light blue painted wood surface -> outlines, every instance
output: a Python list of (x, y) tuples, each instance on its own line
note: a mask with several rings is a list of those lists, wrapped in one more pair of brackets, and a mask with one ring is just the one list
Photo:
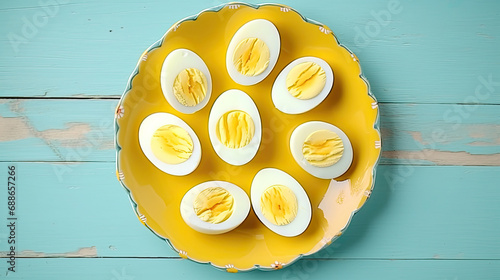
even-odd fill
[[(177, 254), (139, 223), (130, 206), (127, 196), (115, 179), (112, 119), (114, 108), (142, 51), (159, 38), (177, 20), (218, 4), (223, 1), (179, 1), (174, 4), (163, 1), (128, 1), (111, 2), (71, 0), (23, 1), (1, 1), (0, 9), (0, 183), (6, 179), (5, 167), (14, 164), (18, 169), (18, 246), (17, 272), (6, 274), (7, 233), (5, 225), (7, 203), (5, 185), (0, 186), (0, 278), (13, 279), (233, 279), (333, 279), (500, 279), (500, 273), (500, 57), (500, 4), (495, 1), (349, 1), (280, 1), (295, 8), (307, 17), (320, 21), (330, 27), (341, 41), (356, 53), (380, 105), (384, 151), (374, 193), (343, 236), (326, 249), (280, 272), (256, 272), (232, 275), (179, 258)], [(388, 5), (395, 5), (397, 12), (389, 12)]]
[[(321, 22), (330, 27), (342, 42), (356, 53), (378, 99), (383, 102), (440, 103), (475, 102), (468, 100), (480, 83), (479, 78), (492, 75), (493, 81), (500, 82), (500, 54), (495, 46), (500, 45), (500, 21), (498, 3), (494, 1), (415, 1), (393, 0), (400, 4), (394, 9), (388, 10), (391, 1), (336, 1), (312, 0), (308, 1), (280, 1), (295, 8), (305, 16)], [(170, 5), (163, 1), (126, 1), (114, 2), (70, 0), (59, 0), (62, 4), (43, 8), (37, 0), (24, 1), (2, 1), (0, 5), (0, 17), (4, 23), (0, 27), (0, 52), (2, 56), (0, 63), (0, 96), (119, 96), (125, 88), (126, 80), (143, 51), (162, 36), (165, 31), (175, 22), (209, 7), (220, 4), (221, 0), (205, 1), (178, 1)], [(500, 104), (500, 97), (498, 93), (477, 101), (481, 103)], [(33, 18), (42, 13), (48, 14), (35, 25)]]
[[(497, 105), (419, 104), (406, 104), (384, 103), (380, 105), (382, 138), (384, 142), (381, 163), (432, 165), (500, 165), (500, 119)], [(114, 161), (115, 153), (113, 142), (113, 115), (117, 102), (116, 100), (44, 99), (0, 99), (0, 122), (3, 126), (0, 132), (0, 148), (5, 151), (0, 156), (0, 161)]]
[(255, 271), (246, 273), (240, 273), (235, 275), (215, 270), (207, 265), (199, 265), (195, 270), (191, 263), (181, 260), (112, 258), (114, 259), (24, 259), (20, 260), (21, 272), (6, 279), (71, 279), (78, 280), (82, 279), (111, 280), (156, 279), (258, 279), (267, 280), (271, 279), (292, 280), (333, 279), (348, 279), (357, 280), (374, 279), (397, 280), (403, 279), (408, 280), (444, 280), (467, 279), (496, 280), (500, 272), (500, 261), (496, 260), (481, 261), (467, 260), (456, 261), (448, 260), (435, 261), (427, 260), (302, 260), (289, 269), (284, 269), (280, 271), (264, 272)]
[[(321, 258), (382, 259), (500, 259), (500, 244), (498, 237), (500, 230), (500, 221), (497, 217), (500, 210), (500, 188), (491, 182), (500, 180), (500, 167), (426, 166), (407, 166), (381, 165), (378, 172), (377, 187), (369, 202), (357, 215), (345, 234), (332, 244), (329, 249), (316, 255)], [(63, 257), (85, 247), (95, 253), (94, 257), (180, 257), (139, 223), (132, 210), (126, 193), (116, 182), (114, 164), (90, 162), (67, 165), (51, 163), (16, 163), (19, 178), (18, 209), (20, 236), (18, 247), (21, 256), (42, 255)], [(1, 200), (0, 209), (7, 209), (6, 200)], [(7, 216), (6, 211), (0, 211), (0, 219), (5, 220)], [(0, 170), (5, 170), (10, 163), (0, 163)], [(401, 176), (402, 182), (392, 180), (393, 176)], [(448, 178), (446, 185), (441, 181), (441, 177)]]

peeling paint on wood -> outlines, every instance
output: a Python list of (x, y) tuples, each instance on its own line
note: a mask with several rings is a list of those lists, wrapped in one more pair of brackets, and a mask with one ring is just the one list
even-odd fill
[(28, 127), (22, 118), (17, 117), (11, 118), (5, 118), (0, 115), (0, 141), (12, 141), (24, 139), (29, 137), (33, 137)]
[(494, 142), (476, 141), (470, 143), (467, 145), (474, 146), (500, 146), (500, 138), (497, 138)]
[[(500, 278), (499, 212), (500, 190), (497, 183), (500, 179), (500, 51), (500, 20), (497, 1), (365, 1), (362, 6), (356, 1), (298, 1), (282, 0), (305, 15), (328, 25), (341, 41), (360, 57), (364, 72), (380, 105), (383, 147), (382, 162), (398, 163), (379, 166), (376, 187), (372, 197), (341, 240), (334, 242), (335, 254), (323, 259), (321, 254), (298, 261), (292, 268), (272, 273), (253, 272), (241, 275), (242, 279), (267, 278), (319, 279), (331, 277), (355, 279), (461, 279)], [(0, 48), (0, 96), (8, 97), (0, 100), (0, 162), (3, 167), (15, 161), (60, 161), (60, 164), (18, 162), (21, 180), (19, 211), (21, 236), (18, 249), (18, 271), (6, 274), (1, 264), (1, 275), (9, 279), (89, 279), (97, 275), (104, 279), (206, 278), (229, 279), (233, 277), (207, 267), (179, 260), (178, 254), (136, 222), (125, 194), (114, 179), (113, 111), (141, 52), (163, 34), (176, 20), (206, 8), (208, 4), (189, 0), (172, 3), (165, 1), (122, 1), (118, 4), (104, 1), (27, 1), (2, 1), (0, 12), (0, 29), (4, 43)], [(396, 14), (387, 9), (390, 3), (398, 3), (403, 11)], [(12, 43), (11, 34), (21, 36), (17, 48)], [(56, 14), (47, 16), (45, 4)], [(0, 252), (0, 260), (5, 265), (5, 252)], [(440, 130), (444, 137), (434, 137)], [(332, 11), (333, 17), (324, 11)]]
[(77, 147), (82, 145), (81, 142), (85, 139), (85, 135), (91, 131), (90, 125), (85, 123), (70, 123), (66, 125), (66, 128), (62, 129), (50, 129), (42, 131), (38, 131), (28, 123), (26, 123), (23, 117), (6, 118), (0, 117), (0, 141), (13, 141), (20, 140), (32, 137), (37, 137), (47, 141), (60, 141), (62, 146), (69, 147)]
[(431, 162), (437, 165), (451, 165), (474, 166), (496, 166), (500, 165), (500, 153), (492, 154), (473, 154), (463, 151), (454, 152), (452, 151), (445, 151), (426, 149), (419, 151), (383, 151), (382, 154), (383, 158), (404, 160), (408, 163), (411, 163), (415, 161), (422, 160)]
[[(0, 160), (31, 160), (68, 161), (114, 161), (115, 156), (114, 145), (113, 114), (117, 101), (113, 100), (9, 100), (4, 107), (11, 111), (0, 116), (0, 150), (7, 151), (0, 155)], [(413, 164), (421, 164), (423, 160), (430, 164), (470, 165), (477, 163), (484, 165), (495, 165), (495, 154), (500, 153), (500, 120), (494, 105), (480, 105), (462, 124), (455, 126), (443, 123), (442, 112), (451, 105), (443, 104), (415, 104), (409, 105), (381, 104), (382, 121), (381, 126), (383, 147), (382, 163)], [(456, 105), (466, 112), (469, 105)], [(41, 116), (48, 119), (40, 126)], [(30, 145), (29, 149), (18, 149), (23, 145)], [(442, 136), (436, 137), (435, 131), (442, 132)], [(404, 151), (414, 151), (412, 155)], [(465, 154), (457, 155), (462, 150)], [(428, 150), (436, 150), (433, 154)], [(427, 112), (419, 115), (418, 112)]]
[[(92, 130), (89, 125), (85, 123), (71, 123), (67, 124), (67, 128), (63, 129), (51, 129), (40, 132), (43, 138), (49, 140), (62, 141), (66, 147), (66, 145), (72, 146), (68, 141), (75, 141), (77, 144), (79, 141), (84, 139), (86, 134)], [(73, 145), (78, 146), (80, 145)]]
[[(16, 254), (16, 258), (93, 258), (97, 257), (97, 250), (95, 246), (90, 247), (84, 247), (79, 249), (75, 251), (62, 253), (50, 253), (38, 252), (30, 250), (25, 250), (21, 251)], [(7, 258), (7, 252), (0, 252), (0, 258)]]

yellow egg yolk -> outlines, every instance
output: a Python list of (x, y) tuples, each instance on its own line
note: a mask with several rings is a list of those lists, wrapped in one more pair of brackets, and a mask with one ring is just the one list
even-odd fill
[(182, 105), (187, 106), (194, 106), (198, 104), (205, 98), (207, 90), (207, 81), (205, 75), (199, 70), (195, 68), (188, 68), (181, 71), (176, 77), (174, 81), (173, 88), (173, 93), (176, 98)]
[(313, 62), (304, 62), (297, 65), (291, 69), (286, 78), (286, 85), (288, 90), (291, 95), (299, 99), (307, 100), (313, 98), (319, 94), (323, 89), (326, 83), (326, 75), (324, 70), (317, 64)]
[(318, 130), (309, 135), (306, 139), (303, 145), (302, 150), (304, 157), (307, 161), (310, 164), (317, 167), (327, 167), (332, 165), (339, 161), (343, 154), (344, 148), (343, 142), (339, 136), (334, 132), (327, 130)]
[(200, 192), (196, 197), (193, 203), (193, 205), (196, 215), (202, 220), (206, 222), (217, 224), (222, 222), (226, 220), (231, 216), (233, 212), (233, 208), (234, 198), (228, 191), (223, 188), (219, 187), (210, 187)]
[(248, 76), (256, 76), (260, 74), (265, 71), (269, 64), (270, 60), (270, 52), (268, 47), (261, 39), (255, 38), (247, 38), (239, 43), (235, 49), (233, 55), (233, 62), (235, 67), (237, 71), (243, 75)]
[(252, 139), (254, 135), (255, 131), (254, 123), (250, 115), (242, 111), (236, 110), (234, 111), (230, 111), (221, 116), (216, 125), (216, 133), (217, 137), (221, 143), (227, 147), (232, 149), (236, 149), (241, 148), (249, 144)]
[(175, 125), (164, 125), (155, 131), (151, 140), (151, 148), (154, 155), (162, 161), (168, 164), (178, 164), (187, 160), (191, 155), (193, 151), (193, 142), (191, 137), (185, 129)]
[(297, 214), (298, 208), (298, 204), (297, 199), (295, 195), (291, 189), (285, 186), (281, 185), (273, 185), (264, 191), (261, 196), (261, 211), (265, 218), (275, 225), (286, 225), (292, 222), (295, 218)]

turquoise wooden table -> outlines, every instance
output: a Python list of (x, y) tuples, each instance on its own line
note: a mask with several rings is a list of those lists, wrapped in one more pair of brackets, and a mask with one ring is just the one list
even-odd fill
[[(295, 8), (303, 14), (330, 27), (342, 43), (356, 53), (380, 105), (383, 152), (373, 195), (356, 216), (346, 233), (327, 248), (280, 271), (230, 274), (183, 259), (140, 223), (134, 215), (127, 195), (115, 178), (115, 151), (113, 145), (113, 118), (115, 106), (141, 53), (178, 20), (223, 2), (219, 1), (120, 1), (103, 3), (96, 0), (5, 1), (0, 4), (0, 279), (253, 279), (450, 279), (500, 279), (500, 4), (495, 1), (334, 1), (318, 0), (281, 2)], [(9, 169), (15, 169), (15, 199), (9, 196)], [(14, 214), (8, 213), (13, 200), (15, 204)]]

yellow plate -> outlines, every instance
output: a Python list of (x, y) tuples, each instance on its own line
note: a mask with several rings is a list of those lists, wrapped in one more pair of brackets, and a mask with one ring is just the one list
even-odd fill
[[(273, 4), (255, 6), (241, 3), (232, 3), (206, 10), (196, 16), (182, 20), (170, 28), (162, 38), (143, 53), (116, 110), (115, 121), (117, 157), (117, 177), (130, 196), (135, 211), (140, 220), (157, 235), (167, 241), (180, 256), (233, 272), (257, 269), (265, 270), (278, 269), (290, 264), (302, 256), (313, 254), (335, 240), (347, 227), (353, 215), (365, 202), (372, 190), (376, 166), (380, 155), (381, 141), (378, 125), (378, 106), (361, 71), (357, 56), (341, 45), (328, 27), (303, 17), (296, 11), (286, 6)], [(225, 234), (213, 235), (198, 233), (185, 224), (180, 214), (180, 202), (184, 194), (195, 185), (210, 180), (229, 181), (241, 187), (249, 194), (253, 176), (260, 170), (267, 167), (279, 168), (296, 178), (307, 192), (313, 209), (311, 223), (304, 233), (295, 237), (282, 237), (269, 230), (258, 219), (253, 211), (239, 227)], [(250, 95), (257, 105), (261, 114), (263, 133), (262, 142), (256, 157), (248, 164), (238, 167), (227, 164), (217, 156), (210, 143), (207, 124), (210, 110), (217, 97), (227, 89), (241, 89)], [(202, 158), (199, 167), (190, 175), (177, 177), (158, 170), (145, 156), (139, 147), (138, 134), (140, 123), (149, 115), (156, 112), (165, 112), (177, 115), (190, 125), (199, 137), (202, 147)], [(288, 145), (290, 135), (295, 127), (309, 120), (319, 120), (331, 123), (343, 130), (351, 140), (354, 153), (353, 163), (345, 174), (334, 180), (318, 179), (305, 172), (292, 158)], [(279, 31), (281, 39), (281, 51), (275, 67), (266, 79), (254, 86), (241, 86), (230, 79), (225, 67), (226, 49), (234, 33), (246, 22), (259, 18), (266, 19), (274, 23)], [(321, 104), (309, 112), (297, 115), (287, 115), (275, 109), (271, 100), (271, 90), (274, 80), (283, 68), (295, 59), (304, 56), (316, 56), (326, 61), (334, 71), (335, 82), (332, 91)], [(169, 53), (177, 48), (186, 48), (195, 52), (204, 60), (212, 75), (213, 87), (212, 95), (206, 107), (194, 114), (187, 115), (178, 112), (170, 106), (163, 96), (160, 85), (160, 71), (164, 60)]]

